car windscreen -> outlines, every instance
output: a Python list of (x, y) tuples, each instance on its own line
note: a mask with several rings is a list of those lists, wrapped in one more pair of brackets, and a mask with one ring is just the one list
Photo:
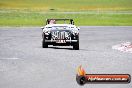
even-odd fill
[(60, 29), (58, 30), (65, 29), (70, 29), (66, 26), (52, 26), (53, 29)]

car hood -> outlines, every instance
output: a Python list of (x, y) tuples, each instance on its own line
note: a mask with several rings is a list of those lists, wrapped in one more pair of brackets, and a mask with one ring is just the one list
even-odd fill
[(67, 30), (68, 31), (74, 31), (79, 32), (78, 26), (77, 28), (75, 25), (69, 24), (48, 24), (48, 26), (47, 24), (43, 30), (44, 31), (62, 31), (60, 30), (65, 31)]

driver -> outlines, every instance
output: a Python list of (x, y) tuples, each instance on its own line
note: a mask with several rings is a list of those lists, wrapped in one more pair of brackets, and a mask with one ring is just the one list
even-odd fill
[(49, 24), (56, 24), (56, 21), (54, 20), (50, 20)]

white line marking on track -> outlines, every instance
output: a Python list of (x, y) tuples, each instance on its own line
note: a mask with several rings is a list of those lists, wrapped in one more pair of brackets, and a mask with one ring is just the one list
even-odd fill
[(0, 58), (0, 59), (4, 59), (3, 60), (5, 59), (10, 60), (16, 60), (21, 58), (12, 57), (14, 58)]

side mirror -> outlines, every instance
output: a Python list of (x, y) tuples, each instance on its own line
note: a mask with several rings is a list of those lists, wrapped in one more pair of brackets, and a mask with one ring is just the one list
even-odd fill
[(42, 31), (44, 28), (45, 27), (41, 27)]
[(74, 21), (72, 24), (74, 25)]

